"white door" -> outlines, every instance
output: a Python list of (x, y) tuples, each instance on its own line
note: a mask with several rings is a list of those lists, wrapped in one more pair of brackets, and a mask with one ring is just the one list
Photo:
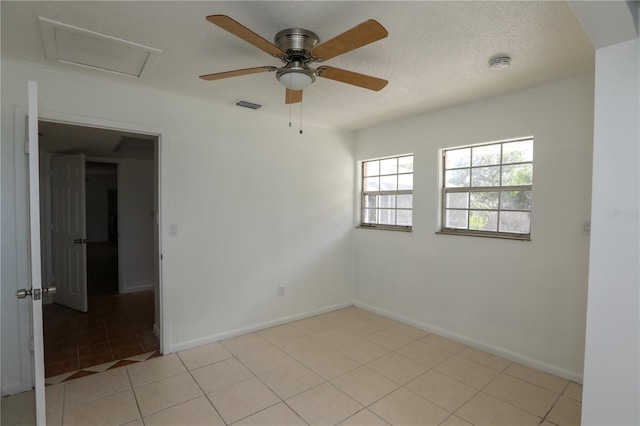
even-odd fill
[(54, 298), (54, 302), (82, 312), (88, 312), (86, 258), (85, 177), (85, 154), (77, 154), (52, 157), (51, 162), (52, 231), (53, 281), (57, 289)]
[[(39, 174), (37, 88), (37, 82), (28, 81), (28, 143), (27, 147), (28, 165), (29, 241), (29, 273), (30, 289), (22, 289), (17, 292), (17, 298), (29, 300), (31, 307), (31, 334), (33, 341), (33, 365), (35, 396), (35, 405), (37, 426), (46, 426), (45, 386), (44, 388), (44, 356), (42, 310), (41, 259), (39, 192)], [(50, 291), (47, 287), (44, 292)]]

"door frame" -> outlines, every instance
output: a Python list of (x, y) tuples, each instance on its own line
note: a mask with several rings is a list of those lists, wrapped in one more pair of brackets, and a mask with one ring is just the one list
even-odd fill
[[(162, 261), (162, 245), (163, 213), (164, 207), (163, 200), (162, 179), (163, 171), (163, 135), (167, 133), (167, 129), (140, 124), (114, 121), (93, 117), (89, 117), (44, 110), (40, 112), (39, 120), (57, 123), (142, 134), (157, 137), (154, 146), (154, 183), (156, 219), (154, 230), (154, 269), (157, 274), (158, 281), (157, 296), (158, 302), (155, 308), (157, 312), (158, 321), (154, 323), (154, 329), (160, 342), (160, 353), (166, 354), (171, 346), (169, 336), (170, 315), (167, 302), (168, 298), (163, 284)], [(114, 159), (101, 159), (91, 156), (87, 156), (86, 161), (117, 163)], [(118, 202), (118, 211), (122, 208)], [(46, 237), (50, 239), (49, 232)], [(120, 269), (117, 274), (120, 276)]]

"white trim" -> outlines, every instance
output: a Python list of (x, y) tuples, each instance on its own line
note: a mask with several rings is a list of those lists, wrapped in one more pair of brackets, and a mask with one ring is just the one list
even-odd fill
[[(50, 175), (51, 171), (51, 164), (50, 164), (52, 155), (48, 152), (44, 152), (44, 165), (40, 165), (44, 172), (44, 179), (46, 183), (44, 188), (40, 187), (41, 197), (42, 198), (44, 192), (44, 219), (45, 225), (44, 229), (45, 233), (41, 237), (44, 241), (44, 252), (45, 256), (44, 269), (44, 282), (49, 287), (52, 283), (53, 272), (52, 261), (52, 236), (51, 193), (51, 179)], [(53, 303), (53, 294), (43, 295), (43, 304), (48, 304)]]
[(3, 383), (2, 382), (2, 386), (1, 393), (2, 397), (13, 395), (20, 393), (25, 392), (24, 385), (20, 382), (13, 382), (9, 384)]
[(129, 286), (125, 288), (121, 288), (119, 291), (120, 294), (127, 294), (140, 292), (152, 290), (156, 287), (155, 286), (152, 282), (152, 284), (146, 284), (135, 286)]
[(354, 306), (367, 310), (372, 312), (421, 329), (459, 342), (464, 344), (493, 354), (514, 362), (570, 380), (578, 383), (582, 383), (583, 378), (582, 374), (530, 358), (524, 355), (491, 345), (454, 333), (433, 325), (414, 320), (404, 316), (392, 313), (365, 303), (355, 301)]
[[(158, 237), (158, 288), (160, 302), (159, 309), (160, 324), (156, 324), (159, 331), (160, 350), (164, 355), (170, 347), (170, 317), (171, 313), (168, 301), (170, 297), (166, 294), (170, 291), (163, 287), (162, 263), (160, 257), (163, 250), (162, 246), (163, 212), (165, 208), (163, 201), (162, 184), (163, 180), (162, 175), (167, 168), (163, 163), (164, 159), (162, 152), (164, 135), (169, 133), (168, 129), (159, 127), (130, 122), (120, 122), (94, 117), (69, 114), (48, 110), (41, 110), (39, 120), (58, 123), (130, 132), (154, 136), (158, 139), (155, 145), (158, 155), (155, 172), (159, 190), (158, 191), (157, 209), (158, 219), (156, 224)], [(117, 163), (118, 159), (88, 157), (88, 160)], [(18, 167), (16, 167), (16, 182), (19, 182)], [(16, 149), (20, 148), (16, 143)]]
[(234, 337), (253, 332), (262, 330), (291, 322), (315, 316), (354, 305), (352, 301), (342, 303), (333, 305), (270, 321), (259, 323), (252, 325), (213, 335), (176, 344), (171, 347), (171, 353), (189, 349), (203, 345)]

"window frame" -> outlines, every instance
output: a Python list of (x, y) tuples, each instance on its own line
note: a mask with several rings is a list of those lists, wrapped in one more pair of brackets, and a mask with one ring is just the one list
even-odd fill
[[(413, 199), (414, 191), (415, 157), (413, 153), (412, 153), (369, 159), (360, 161), (359, 194), (360, 199), (359, 206), (359, 210), (360, 214), (358, 228), (386, 230), (406, 232), (412, 232), (413, 226), (413, 217), (414, 203)], [(400, 173), (396, 169), (396, 173), (388, 174), (383, 174), (379, 171), (377, 175), (371, 175), (376, 177), (389, 176), (398, 176), (412, 174), (412, 189), (408, 190), (402, 190), (398, 189), (394, 190), (376, 191), (366, 191), (365, 178), (370, 177), (365, 175), (365, 165), (370, 162), (393, 159), (397, 161), (404, 157), (412, 157), (412, 171), (409, 173)], [(372, 195), (376, 196), (393, 195), (406, 195), (404, 194), (412, 195), (412, 199), (411, 208), (397, 208), (397, 200), (394, 208), (383, 208), (386, 209), (393, 209), (396, 213), (396, 224), (397, 222), (397, 211), (411, 211), (411, 225), (406, 225), (370, 223), (365, 223), (365, 210), (372, 207), (366, 207), (366, 197)], [(374, 209), (381, 210), (379, 206)]]
[[(527, 241), (531, 241), (531, 235), (533, 211), (533, 201), (529, 209), (503, 209), (500, 204), (494, 209), (471, 208), (471, 194), (475, 192), (497, 192), (499, 201), (503, 192), (518, 191), (529, 191), (533, 196), (533, 175), (530, 185), (514, 185), (502, 186), (502, 166), (508, 166), (530, 164), (533, 172), (534, 159), (532, 154), (531, 161), (524, 161), (509, 163), (503, 163), (503, 148), (504, 144), (516, 142), (531, 141), (533, 150), (534, 136), (461, 146), (441, 149), (440, 163), (441, 171), (440, 197), (441, 209), (440, 229), (436, 234), (473, 236)], [(501, 212), (529, 212), (529, 233), (520, 233), (500, 231), (490, 231), (469, 229), (470, 211), (484, 211), (497, 212), (497, 225), (499, 230)], [(468, 167), (460, 167), (446, 168), (446, 152), (460, 149), (485, 147), (492, 145), (500, 145), (500, 160), (497, 164), (473, 166), (472, 157)], [(473, 168), (490, 167), (500, 166), (500, 186), (484, 186), (472, 187)], [(468, 187), (446, 187), (446, 172), (452, 170), (469, 170), (471, 180)], [(467, 229), (446, 227), (447, 210), (467, 211)], [(447, 208), (446, 196), (451, 193), (470, 193), (466, 208)]]

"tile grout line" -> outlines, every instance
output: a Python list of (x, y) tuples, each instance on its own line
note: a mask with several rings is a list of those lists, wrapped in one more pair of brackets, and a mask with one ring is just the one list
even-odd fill
[[(305, 423), (308, 425), (310, 424), (296, 411), (279, 395), (266, 383), (256, 374), (239, 359), (230, 350), (220, 343), (225, 349), (227, 349), (234, 359), (242, 365), (249, 371), (253, 374), (254, 377), (258, 380), (277, 397), (280, 401), (282, 403), (290, 409)], [(302, 391), (288, 398), (289, 399), (293, 398), (303, 393), (320, 386), (325, 383), (329, 383), (325, 379), (317, 374), (299, 360), (288, 353), (283, 349), (278, 346), (273, 344), (270, 341), (271, 346), (276, 348), (280, 350), (286, 354), (295, 361), (289, 364), (297, 363), (301, 365), (306, 368), (314, 374), (321, 378), (323, 382), (313, 386), (310, 388)], [(278, 403), (262, 409), (256, 412), (236, 421), (237, 422), (279, 404)], [(313, 339), (310, 335), (303, 331), (299, 330), (305, 335), (301, 337), (307, 336)], [(257, 349), (259, 350), (247, 352), (246, 354), (252, 353), (262, 349)], [(234, 385), (233, 384), (226, 387), (227, 388)], [(247, 379), (243, 381), (250, 380), (251, 379)], [(269, 340), (265, 338), (265, 340)]]
[(125, 367), (125, 372), (127, 376), (127, 378), (129, 382), (131, 392), (136, 403), (136, 405), (140, 417), (139, 418), (142, 422), (144, 425), (144, 421), (142, 413), (134, 387), (129, 373), (129, 369)]
[(570, 382), (565, 385), (565, 386), (562, 391), (558, 395), (553, 404), (552, 404), (547, 412), (543, 418), (541, 423), (545, 421), (549, 421), (551, 423), (556, 424), (546, 419), (556, 405), (560, 399), (560, 398), (566, 390), (571, 382)]
[[(210, 399), (207, 394), (193, 375), (191, 370), (190, 370), (179, 355), (179, 352), (175, 353), (175, 354), (178, 359), (183, 366), (189, 374), (200, 390), (205, 398), (209, 404), (210, 404), (214, 411), (222, 421), (226, 425), (228, 426), (228, 424), (221, 414)], [(218, 363), (208, 364), (206, 365), (212, 365)], [(219, 361), (218, 362), (224, 361), (227, 359)], [(206, 366), (202, 366), (201, 368)], [(226, 358), (229, 359), (231, 358)], [(232, 355), (233, 358), (233, 354)]]

